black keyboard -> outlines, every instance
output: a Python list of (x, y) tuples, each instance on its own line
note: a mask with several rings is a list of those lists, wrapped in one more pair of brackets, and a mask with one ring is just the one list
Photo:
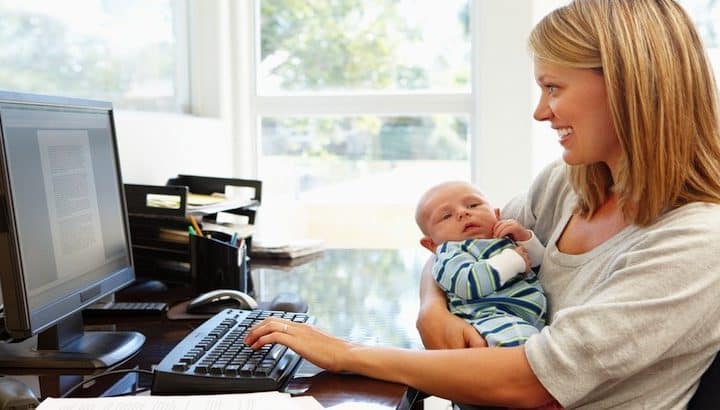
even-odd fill
[(92, 306), (83, 310), (83, 314), (87, 316), (96, 316), (123, 315), (133, 314), (142, 315), (159, 315), (165, 312), (168, 308), (168, 304), (164, 302), (114, 302), (103, 306)]
[(280, 344), (267, 345), (256, 352), (243, 343), (246, 333), (254, 324), (270, 316), (282, 317), (295, 322), (314, 322), (314, 318), (306, 314), (256, 310), (252, 311), (233, 309), (225, 309), (209, 319), (184, 338), (161, 362), (155, 369), (152, 390), (152, 394), (194, 394), (248, 392), (281, 390), (294, 372), (301, 359), (295, 352)]

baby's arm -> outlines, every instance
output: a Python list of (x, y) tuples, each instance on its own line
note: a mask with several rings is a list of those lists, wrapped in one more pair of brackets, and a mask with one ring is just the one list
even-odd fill
[(456, 242), (448, 242), (438, 247), (437, 252), (437, 259), (433, 266), (433, 276), (441, 288), (464, 299), (474, 299), (485, 296), (498, 290), (510, 279), (518, 274), (527, 271), (526, 260), (514, 249), (508, 248), (487, 259), (481, 259), (482, 254), (491, 246), (487, 240), (468, 240)]
[(497, 238), (508, 236), (515, 240), (518, 246), (522, 246), (526, 249), (529, 256), (531, 267), (536, 267), (541, 264), (543, 257), (545, 248), (532, 231), (527, 229), (514, 219), (506, 219), (504, 220), (499, 220), (494, 227), (494, 236)]

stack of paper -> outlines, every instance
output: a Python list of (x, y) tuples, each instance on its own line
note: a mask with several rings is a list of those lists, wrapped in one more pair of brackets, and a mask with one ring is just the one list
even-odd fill
[(223, 409), (246, 410), (319, 410), (324, 408), (311, 396), (293, 397), (286, 393), (272, 392), (262, 392), (259, 393), (212, 395), (180, 396), (129, 396), (98, 398), (66, 398), (62, 399), (48, 398), (41, 403), (37, 410), (90, 410), (94, 409), (131, 410), (172, 410), (176, 409), (191, 410), (214, 410)]
[(296, 258), (320, 252), (324, 249), (324, 245), (323, 241), (314, 239), (309, 239), (282, 241), (270, 241), (258, 238), (254, 238), (252, 243), (252, 247), (250, 251), (251, 256), (261, 258)]

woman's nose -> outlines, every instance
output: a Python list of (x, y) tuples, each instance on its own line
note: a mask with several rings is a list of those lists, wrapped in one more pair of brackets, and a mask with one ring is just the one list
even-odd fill
[(552, 115), (552, 111), (547, 103), (546, 103), (544, 98), (541, 98), (536, 107), (533, 114), (534, 119), (538, 121), (543, 121), (550, 120)]

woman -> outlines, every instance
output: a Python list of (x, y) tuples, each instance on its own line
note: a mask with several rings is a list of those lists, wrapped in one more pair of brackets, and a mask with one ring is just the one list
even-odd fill
[(259, 346), (271, 342), (286, 344), (311, 361), (331, 371), (345, 370), (400, 383), (458, 402), (521, 407), (539, 406), (555, 399), (566, 408), (630, 408), (683, 409), (720, 346), (720, 257), (720, 171), (720, 117), (715, 83), (700, 40), (686, 13), (672, 0), (576, 0), (545, 17), (531, 32), (529, 43), (534, 59), (536, 81), (544, 91), (533, 116), (557, 130), (564, 160), (551, 165), (535, 180), (526, 197), (512, 201), (503, 212), (503, 218), (514, 218), (533, 231), (547, 247), (539, 277), (548, 296), (550, 324), (519, 348), (473, 348), (482, 343), (472, 328), (448, 312), (442, 293), (425, 270), (421, 286), (421, 310), (417, 323), (427, 352), (354, 345), (324, 334), (310, 326), (267, 320), (251, 332), (246, 342)]

